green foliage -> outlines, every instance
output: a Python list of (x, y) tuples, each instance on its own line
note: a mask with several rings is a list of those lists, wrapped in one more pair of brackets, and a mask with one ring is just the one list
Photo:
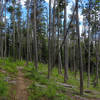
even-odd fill
[[(59, 93), (58, 90), (59, 90), (56, 85), (57, 84), (52, 83), (54, 84), (48, 84), (48, 85), (44, 87), (43, 88), (41, 84), (39, 88), (37, 85), (38, 83), (37, 82), (33, 82), (31, 86), (29, 87), (30, 97), (29, 95), (29, 100), (41, 100), (41, 98), (46, 98), (54, 100), (66, 100), (66, 96), (62, 93)], [(70, 99), (69, 98), (69, 100), (70, 100)]]
[[(69, 88), (64, 88), (66, 87), (60, 85), (57, 83), (55, 82), (59, 82), (63, 83), (64, 82), (64, 78), (63, 73), (64, 75), (64, 70), (62, 70), (62, 75), (60, 75), (59, 76), (57, 67), (53, 68), (52, 70), (52, 74), (50, 79), (48, 81), (47, 77), (48, 73), (46, 72), (48, 71), (47, 64), (45, 64), (39, 63), (39, 68), (38, 72), (36, 71), (33, 63), (31, 62), (29, 62), (28, 66), (25, 66), (25, 61), (21, 61), (17, 60), (15, 63), (12, 58), (7, 58), (5, 59), (0, 59), (0, 68), (6, 71), (10, 74), (14, 76), (17, 74), (17, 66), (22, 66), (24, 68), (23, 72), (25, 75), (25, 77), (29, 79), (30, 81), (31, 79), (32, 84), (30, 85), (28, 89), (29, 93), (29, 100), (40, 100), (44, 99), (59, 100), (66, 100), (66, 97), (69, 100), (71, 100), (69, 96), (66, 95), (66, 92), (70, 90), (68, 90), (67, 89)], [(79, 94), (79, 89), (80, 83), (79, 78), (80, 80), (79, 73), (78, 71), (77, 74), (76, 78), (74, 77), (75, 73), (70, 71), (69, 72), (69, 81), (68, 79), (67, 84), (69, 84), (75, 87), (69, 91), (73, 91), (78, 94)], [(0, 93), (2, 96), (6, 96), (8, 93), (8, 85), (6, 81), (4, 81), (5, 78), (7, 74), (5, 72), (5, 75), (0, 73)], [(89, 90), (94, 91), (95, 91), (99, 92), (100, 90), (100, 85), (99, 85), (95, 88), (94, 89), (93, 84), (95, 77), (95, 75), (91, 75), (90, 86)], [(87, 89), (87, 73), (84, 72), (84, 90)], [(86, 94), (89, 96), (91, 96), (91, 94)], [(96, 96), (97, 97), (99, 97), (98, 93)]]
[(5, 26), (4, 22), (0, 22), (0, 27), (4, 27)]
[(55, 95), (56, 97), (57, 89), (56, 91), (56, 87), (53, 83), (51, 86), (50, 84), (47, 88), (45, 96), (46, 95), (48, 96), (46, 97), (53, 99), (54, 97)]
[(10, 6), (7, 8), (8, 12), (12, 13), (14, 10), (13, 6)]
[[(0, 59), (0, 64), (1, 66), (0, 67), (6, 71), (14, 75), (18, 74), (17, 73), (17, 67), (19, 66), (23, 67), (25, 65), (25, 61), (23, 59), (22, 61), (16, 60), (16, 63), (13, 58), (6, 58), (4, 59)], [(31, 68), (30, 70), (32, 70)]]
[[(47, 65), (45, 65), (41, 63), (39, 65), (39, 70), (41, 70), (41, 72), (36, 72), (34, 68), (34, 65), (31, 63), (29, 63), (29, 65), (25, 67), (24, 68), (25, 77), (27, 77), (27, 78), (32, 80), (32, 83), (29, 87), (29, 91), (30, 97), (29, 95), (29, 100), (41, 100), (41, 98), (46, 98), (54, 100), (65, 100), (65, 96), (66, 97), (64, 94), (60, 93), (60, 91), (64, 91), (64, 88), (60, 86), (57, 86), (56, 82), (51, 78), (49, 81), (46, 76), (47, 76)], [(58, 98), (60, 99), (55, 99)]]
[(16, 64), (17, 63), (11, 62), (8, 60), (10, 59), (6, 60), (5, 59), (5, 64), (3, 68), (7, 71), (13, 74), (16, 74), (17, 73)]
[(24, 67), (23, 66), (25, 65), (25, 61), (23, 60), (19, 61), (18, 59), (16, 62), (17, 67), (18, 66)]
[(8, 95), (8, 83), (4, 81), (5, 76), (1, 73), (0, 74), (0, 97), (4, 97)]

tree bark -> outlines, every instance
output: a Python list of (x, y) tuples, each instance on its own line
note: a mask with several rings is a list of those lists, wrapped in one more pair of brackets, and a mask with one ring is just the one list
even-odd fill
[[(66, 38), (64, 44), (64, 81), (65, 83), (68, 79), (68, 39), (67, 41), (68, 38)], [(67, 27), (66, 26), (67, 22), (66, 18), (67, 20), (66, 13), (67, 15), (66, 6), (66, 0), (65, 0), (64, 4), (65, 2), (64, 9), (64, 37), (66, 37), (66, 31)], [(68, 37), (68, 33), (67, 32), (67, 37)]]
[(56, 54), (56, 28), (55, 17), (56, 11), (55, 13), (56, 7), (55, 9), (56, 4), (56, 0), (54, 0), (53, 13), (53, 27), (52, 40), (52, 49), (53, 47), (52, 52), (52, 69), (55, 65), (55, 60), (56, 56), (55, 58)]
[[(58, 74), (62, 74), (62, 63), (61, 56), (61, 52), (59, 51), (58, 53)], [(60, 24), (60, 17), (59, 12), (60, 12), (58, 7), (58, 22), (57, 20), (58, 28), (58, 51), (59, 49), (60, 51), (60, 26), (59, 28)]]
[(51, 0), (49, 0), (49, 30), (48, 43), (48, 78), (50, 78), (51, 70)]
[(16, 1), (13, 2), (13, 7), (14, 9), (12, 15), (13, 13), (13, 55), (15, 61), (16, 59), (16, 54), (15, 50), (16, 52), (15, 41), (15, 7)]
[(34, 41), (35, 45), (34, 43), (35, 49), (34, 47), (35, 51), (35, 63), (34, 61), (35, 65), (35, 69), (38, 70), (38, 57), (37, 44), (37, 36), (36, 23), (36, 6), (37, 0), (34, 0)]
[(73, 54), (74, 66), (74, 74), (76, 70), (76, 53), (75, 55), (76, 50), (75, 45), (76, 47), (76, 40), (74, 40), (74, 47)]
[(87, 86), (89, 89), (90, 83), (90, 43), (91, 45), (90, 36), (90, 0), (89, 1), (89, 26), (88, 39), (88, 81)]
[(27, 58), (26, 63), (28, 66), (29, 58), (29, 8), (30, 4), (29, 0), (28, 0), (27, 11), (27, 35), (26, 39), (27, 41)]
[(76, 30), (78, 37), (78, 43), (79, 55), (78, 54), (79, 58), (79, 62), (80, 74), (80, 95), (83, 95), (83, 68), (82, 55), (81, 48), (81, 44), (80, 41), (81, 43), (80, 38), (79, 23), (79, 16), (78, 12), (79, 4), (78, 5), (79, 1), (80, 0), (76, 0)]
[(6, 21), (7, 23), (6, 16), (6, 0), (5, 1), (5, 48), (4, 55), (6, 58), (7, 54), (7, 49), (6, 42), (7, 44), (6, 37), (6, 33), (7, 35), (6, 30)]

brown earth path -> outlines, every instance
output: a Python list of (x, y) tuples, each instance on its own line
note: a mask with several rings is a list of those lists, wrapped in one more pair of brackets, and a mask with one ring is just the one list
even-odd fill
[[(27, 86), (29, 86), (29, 82), (30, 83), (28, 79), (27, 81), (24, 77), (24, 73), (22, 71), (23, 68), (22, 67), (18, 67), (18, 74), (16, 80), (16, 85), (12, 90), (12, 93), (14, 90), (16, 90), (16, 95), (13, 95), (13, 93), (12, 94), (12, 99), (10, 100), (28, 100), (28, 97)], [(77, 96), (72, 96), (72, 93), (68, 92), (67, 91), (67, 95), (69, 95), (70, 96), (72, 100), (100, 100), (100, 98), (96, 99), (97, 98), (91, 98), (91, 99), (83, 97)], [(0, 72), (4, 73), (7, 71), (1, 70), (0, 71)], [(49, 100), (47, 99), (42, 99), (45, 100)], [(2, 100), (2, 99), (1, 98), (1, 100)]]
[(20, 66), (18, 69), (18, 74), (16, 82), (16, 93), (15, 100), (28, 100), (28, 97), (27, 86), (25, 82), (24, 75), (22, 72), (22, 68)]

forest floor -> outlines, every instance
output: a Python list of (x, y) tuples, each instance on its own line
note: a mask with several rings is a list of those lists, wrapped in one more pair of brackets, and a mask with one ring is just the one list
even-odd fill
[[(27, 88), (30, 83), (27, 83), (31, 81), (28, 80), (28, 79), (25, 79), (24, 74), (22, 71), (23, 69), (23, 67), (18, 67), (18, 74), (16, 80), (16, 92), (15, 99), (12, 100), (28, 100), (28, 93)], [(78, 95), (74, 95), (73, 97), (70, 89), (69, 90), (70, 86), (71, 85), (66, 84), (64, 85), (67, 85), (67, 91), (66, 92), (68, 96), (71, 96), (69, 97), (73, 100), (100, 100), (98, 97), (98, 99), (96, 98), (90, 98), (82, 97)], [(49, 100), (45, 98), (43, 99), (43, 98), (41, 100)], [(25, 81), (27, 80), (27, 82)], [(62, 84), (63, 86), (63, 83)]]
[(28, 100), (28, 97), (27, 86), (25, 82), (24, 74), (22, 72), (22, 67), (18, 67), (18, 74), (16, 82), (16, 93), (15, 100)]
[[(73, 74), (70, 74), (69, 80), (67, 83), (63, 83), (63, 73), (62, 75), (58, 75), (56, 67), (53, 71), (51, 78), (48, 81), (47, 76), (47, 65), (41, 64), (39, 64), (39, 71), (37, 72), (33, 69), (34, 64), (30, 62), (28, 66), (25, 66), (25, 62), (24, 61), (20, 62), (10, 62), (9, 60), (5, 61), (4, 60), (0, 60), (0, 100), (100, 100), (100, 87), (98, 86), (97, 88), (93, 88), (92, 84), (91, 87), (87, 89), (85, 85), (86, 85), (85, 80), (84, 83), (85, 83), (84, 87), (84, 95), (82, 96), (79, 95), (79, 83), (78, 76), (77, 79), (74, 79), (73, 76)], [(90, 93), (86, 93), (85, 91), (89, 92)]]

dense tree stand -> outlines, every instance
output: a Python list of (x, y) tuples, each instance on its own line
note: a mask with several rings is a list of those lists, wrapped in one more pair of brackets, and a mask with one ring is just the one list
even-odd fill
[[(64, 100), (68, 99), (79, 100), (95, 100), (100, 99), (100, 0), (0, 0), (0, 100), (32, 100)], [(17, 70), (17, 66), (21, 66)], [(13, 87), (15, 90), (14, 92)]]

